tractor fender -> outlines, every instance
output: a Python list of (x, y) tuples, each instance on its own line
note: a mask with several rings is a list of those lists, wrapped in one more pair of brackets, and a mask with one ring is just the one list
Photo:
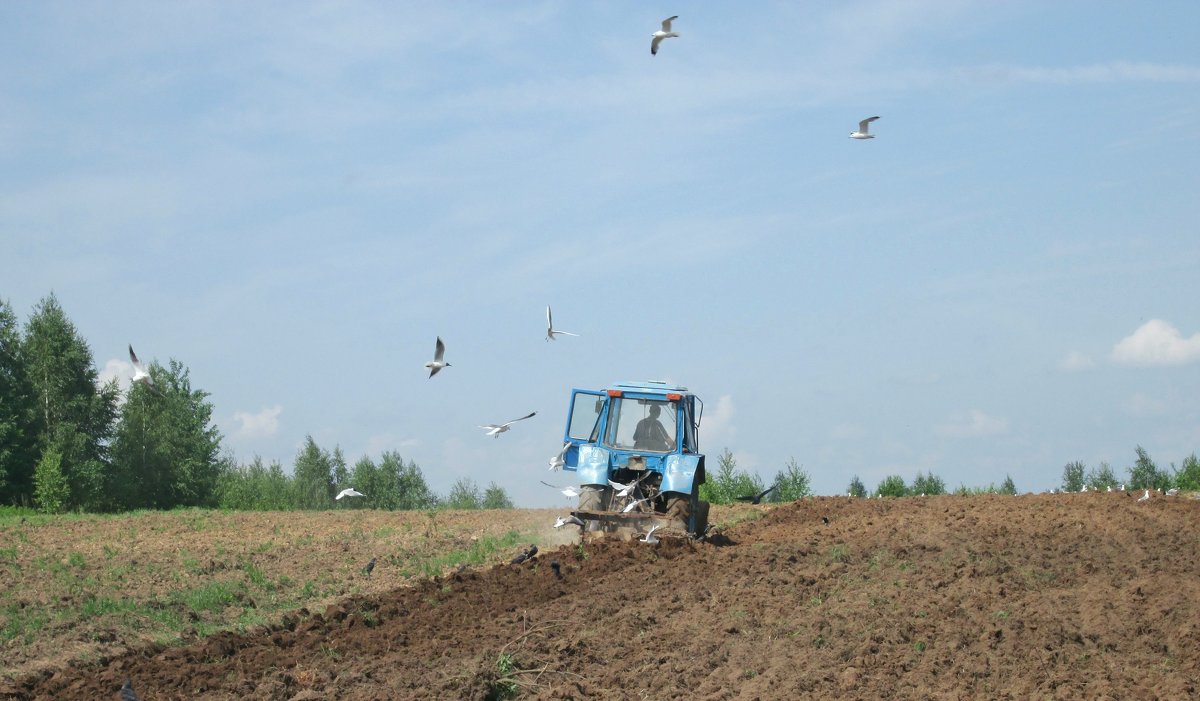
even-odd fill
[(693, 484), (699, 485), (704, 482), (703, 456), (691, 454), (673, 454), (666, 457), (663, 477), (660, 490), (665, 491), (680, 492), (685, 494), (693, 492)]

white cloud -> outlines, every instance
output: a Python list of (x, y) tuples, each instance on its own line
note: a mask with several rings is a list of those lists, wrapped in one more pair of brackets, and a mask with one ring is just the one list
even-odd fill
[(701, 431), (701, 445), (709, 445), (709, 452), (714, 452), (715, 445), (731, 442), (736, 434), (736, 427), (732, 424), (735, 411), (731, 395), (722, 395), (712, 408), (707, 407), (702, 418)]
[(1060, 369), (1071, 372), (1087, 370), (1095, 367), (1096, 363), (1090, 356), (1076, 351), (1071, 351), (1060, 361), (1059, 365)]
[(948, 421), (935, 427), (935, 432), (940, 435), (950, 437), (979, 437), (1003, 434), (1008, 432), (1008, 423), (1007, 419), (992, 417), (977, 409), (973, 409), (966, 413), (954, 416)]
[(1118, 342), (1114, 347), (1112, 353), (1113, 361), (1122, 364), (1144, 366), (1167, 365), (1180, 365), (1200, 361), (1200, 333), (1193, 334), (1190, 338), (1183, 338), (1179, 330), (1167, 322), (1159, 319), (1153, 319), (1140, 326), (1134, 333)]
[(282, 406), (277, 404), (272, 407), (264, 408), (257, 413), (253, 413), (242, 411), (235, 412), (233, 420), (241, 425), (235, 430), (238, 438), (254, 438), (270, 436), (275, 434), (279, 427), (279, 417), (282, 412)]
[(120, 390), (123, 394), (129, 387), (133, 372), (133, 368), (130, 362), (118, 359), (111, 359), (106, 362), (105, 367), (98, 371), (98, 383), (101, 385), (107, 384), (111, 379), (117, 379)]

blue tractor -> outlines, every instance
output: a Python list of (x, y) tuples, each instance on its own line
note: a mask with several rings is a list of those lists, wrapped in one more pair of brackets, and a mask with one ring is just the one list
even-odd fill
[(604, 390), (572, 389), (564, 443), (563, 468), (578, 473), (581, 495), (574, 515), (584, 521), (586, 531), (614, 530), (622, 526), (643, 528), (652, 523), (683, 531), (694, 537), (703, 537), (708, 527), (709, 504), (699, 498), (699, 487), (705, 480), (704, 455), (699, 452), (698, 431), (704, 403), (684, 387), (659, 382), (617, 383)]

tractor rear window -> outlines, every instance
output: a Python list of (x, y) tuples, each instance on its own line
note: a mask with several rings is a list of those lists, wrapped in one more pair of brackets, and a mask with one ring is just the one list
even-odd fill
[(606, 442), (611, 447), (628, 450), (643, 450), (649, 452), (670, 452), (674, 450), (676, 442), (676, 405), (668, 401), (623, 398), (615, 400), (609, 419)]

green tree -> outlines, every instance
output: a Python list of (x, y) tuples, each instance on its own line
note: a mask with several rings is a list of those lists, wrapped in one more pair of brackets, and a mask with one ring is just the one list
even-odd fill
[(1200, 462), (1195, 453), (1193, 453), (1183, 460), (1181, 468), (1176, 471), (1174, 478), (1175, 484), (1180, 490), (1196, 491), (1200, 491)]
[(60, 453), (60, 469), (71, 489), (67, 507), (98, 511), (112, 505), (107, 497), (109, 485), (108, 446), (116, 416), (118, 391), (115, 379), (102, 387), (97, 386), (98, 373), (95, 369), (91, 352), (52, 294), (37, 305), (26, 325), (21, 352), (33, 391), (34, 409), (40, 429), (37, 445), (42, 452), (52, 446)]
[(62, 472), (61, 452), (55, 446), (50, 446), (44, 451), (35, 471), (35, 493), (36, 501), (40, 510), (47, 513), (60, 513), (66, 509), (70, 495), (70, 491), (66, 476)]
[(864, 484), (857, 475), (854, 475), (850, 483), (847, 488), (847, 492), (849, 496), (860, 498), (866, 496), (866, 492)]
[(208, 393), (192, 389), (188, 370), (180, 363), (172, 359), (167, 370), (153, 362), (148, 368), (157, 389), (153, 390), (139, 382), (131, 386), (118, 423), (112, 447), (113, 474), (117, 476), (111, 491), (116, 505), (124, 509), (143, 508), (169, 509), (181, 506), (214, 506), (217, 501), (217, 488), (221, 471), (219, 430), (212, 424), (213, 405), (207, 401)]
[(357, 501), (360, 507), (367, 508), (386, 509), (395, 508), (389, 502), (383, 486), (383, 482), (379, 469), (373, 460), (368, 456), (363, 456), (355, 464), (351, 471), (350, 478), (350, 485), (367, 496)]
[(889, 496), (898, 497), (905, 496), (908, 492), (904, 480), (899, 475), (893, 475), (885, 478), (877, 487), (876, 493), (882, 496)]
[(756, 495), (764, 490), (761, 478), (738, 469), (735, 455), (726, 447), (718, 458), (718, 468), (715, 474), (709, 476), (705, 483), (700, 486), (700, 497), (708, 502), (718, 504), (728, 504), (734, 502), (739, 496)]
[(333, 503), (334, 490), (332, 458), (328, 452), (321, 449), (315, 442), (311, 435), (307, 435), (304, 447), (299, 451), (294, 465), (293, 480), (294, 506), (300, 509), (317, 510), (330, 508)]
[(22, 353), (22, 345), (16, 317), (8, 303), (0, 299), (0, 503), (26, 504), (33, 503), (34, 469), (37, 462), (37, 436), (39, 432), (34, 411), (34, 396)]
[(1006, 478), (999, 489), (999, 493), (1007, 495), (1015, 495), (1018, 493), (1014, 482), (1010, 475), (1006, 474)]
[(1081, 491), (1085, 482), (1085, 471), (1086, 467), (1084, 463), (1080, 461), (1075, 461), (1064, 465), (1061, 489), (1065, 492), (1077, 492)]
[(908, 490), (910, 494), (932, 496), (946, 494), (946, 489), (943, 480), (932, 473), (925, 474), (918, 472)]
[(1106, 462), (1101, 462), (1098, 468), (1089, 471), (1085, 479), (1085, 483), (1093, 490), (1102, 491), (1110, 487), (1117, 487), (1119, 483), (1113, 472), (1111, 466)]
[(444, 503), (445, 507), (451, 509), (465, 510), (480, 509), (482, 501), (477, 484), (469, 478), (461, 478), (452, 485), (451, 489)]
[(339, 446), (335, 446), (331, 459), (334, 488), (335, 493), (339, 492), (343, 489), (354, 486), (349, 481), (350, 476), (345, 458)]
[(481, 506), (484, 509), (510, 509), (514, 508), (513, 503), (503, 488), (493, 481), (488, 486), (483, 495)]
[(810, 476), (796, 461), (794, 457), (789, 459), (783, 470), (777, 473), (774, 482), (776, 488), (768, 497), (771, 502), (792, 502), (811, 495), (811, 486)]
[(1158, 468), (1145, 449), (1140, 446), (1136, 447), (1137, 460), (1134, 465), (1128, 469), (1130, 477), (1130, 489), (1169, 489), (1172, 485), (1171, 475), (1166, 471)]

